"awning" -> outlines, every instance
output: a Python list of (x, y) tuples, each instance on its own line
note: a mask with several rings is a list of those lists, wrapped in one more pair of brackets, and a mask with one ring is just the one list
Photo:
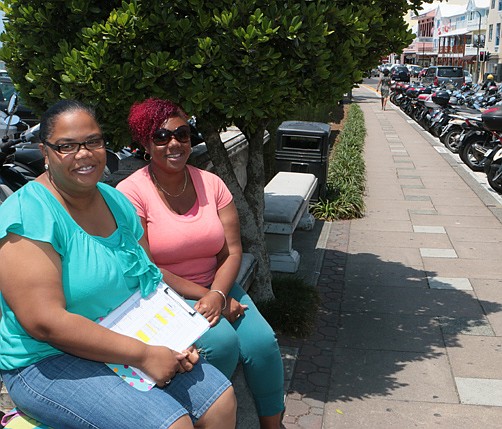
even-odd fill
[(464, 61), (470, 62), (475, 61), (477, 56), (475, 55), (466, 55), (461, 58)]
[(454, 30), (450, 31), (444, 32), (438, 36), (440, 37), (440, 38), (467, 34), (469, 32), (467, 28), (463, 28)]

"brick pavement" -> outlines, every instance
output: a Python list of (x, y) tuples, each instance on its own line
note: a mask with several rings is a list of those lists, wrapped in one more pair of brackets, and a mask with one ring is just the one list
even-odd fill
[[(345, 269), (347, 254), (349, 224), (348, 220), (324, 224), (322, 233), (326, 234), (325, 250), (323, 254), (322, 269), (317, 279), (317, 285), (321, 299), (321, 303), (318, 313), (318, 318), (313, 334), (305, 340), (296, 340), (280, 338), (281, 344), (288, 344), (299, 348), (294, 374), (287, 397), (285, 415), (283, 421), (284, 426), (291, 429), (300, 428), (318, 429), (322, 428), (325, 406), (328, 400), (329, 383), (331, 370), (333, 366), (333, 358), (334, 346), (340, 318), (340, 307), (343, 296)], [(302, 258), (307, 257), (305, 248), (302, 253)]]

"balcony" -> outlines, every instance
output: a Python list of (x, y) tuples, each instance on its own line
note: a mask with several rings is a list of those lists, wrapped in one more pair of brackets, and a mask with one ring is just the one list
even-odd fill
[(465, 49), (464, 45), (458, 45), (454, 46), (440, 46), (438, 50), (438, 53), (443, 54), (449, 53), (458, 54), (464, 54)]
[[(475, 18), (467, 21), (467, 29), (469, 32), (478, 31), (480, 25), (479, 21), (479, 17), (475, 13), (476, 17)], [(481, 31), (486, 30), (487, 24), (487, 18), (486, 16), (481, 18)]]

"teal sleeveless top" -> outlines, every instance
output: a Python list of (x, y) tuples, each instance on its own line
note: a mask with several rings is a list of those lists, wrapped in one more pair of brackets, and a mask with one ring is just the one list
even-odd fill
[[(114, 217), (118, 228), (108, 237), (92, 236), (85, 232), (73, 219), (49, 190), (37, 182), (30, 182), (7, 199), (0, 207), (0, 238), (4, 238), (9, 232), (33, 240), (50, 243), (61, 258), (62, 268), (62, 285), (68, 311), (96, 321), (117, 307), (139, 288), (144, 297), (155, 289), (162, 276), (159, 270), (149, 259), (145, 251), (138, 243), (143, 234), (143, 229), (133, 206), (120, 192), (109, 186), (98, 182), (98, 188)], [(8, 370), (27, 366), (49, 356), (62, 353), (48, 344), (37, 340), (29, 336), (17, 320), (15, 315), (0, 294), (0, 307), (2, 314), (0, 322), (0, 369)], [(19, 270), (24, 266), (20, 257)], [(35, 282), (31, 287), (37, 287)]]

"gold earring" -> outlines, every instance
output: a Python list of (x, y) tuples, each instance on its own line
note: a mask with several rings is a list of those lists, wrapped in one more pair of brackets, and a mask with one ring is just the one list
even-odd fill
[(145, 161), (149, 162), (151, 159), (151, 155), (147, 152), (146, 151), (143, 157)]

